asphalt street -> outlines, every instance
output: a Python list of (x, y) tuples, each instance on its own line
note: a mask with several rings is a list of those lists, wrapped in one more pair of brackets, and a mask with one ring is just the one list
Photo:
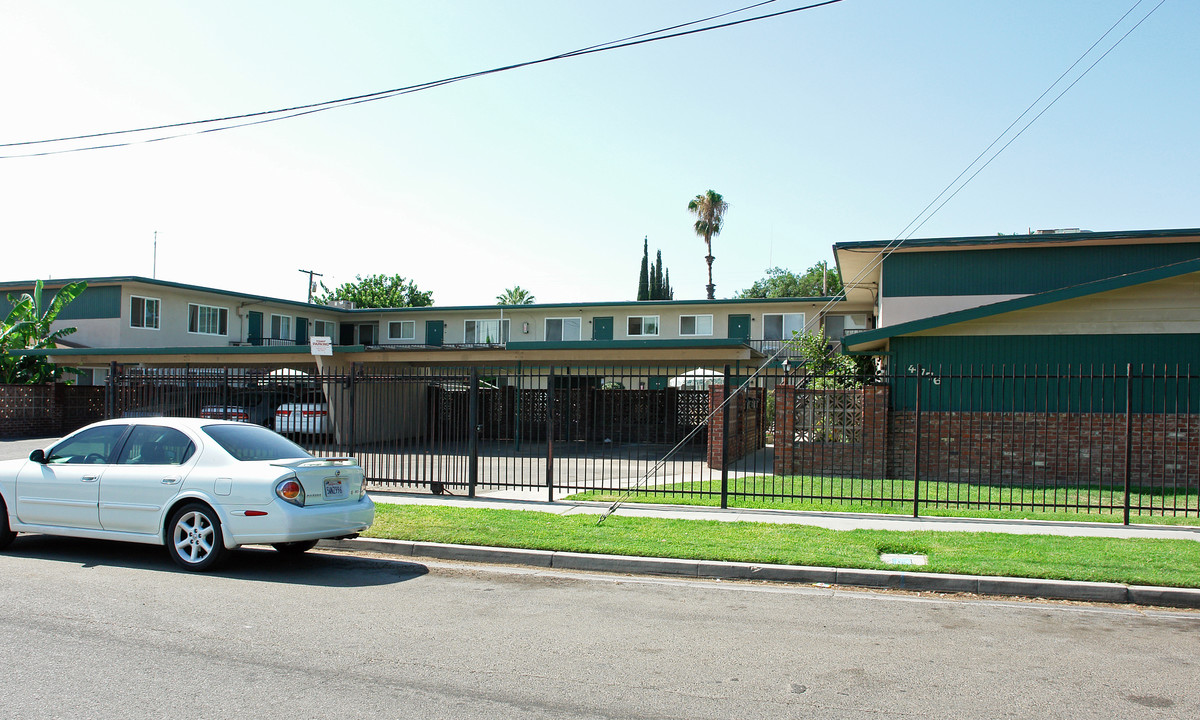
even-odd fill
[(0, 632), (6, 641), (6, 668), (0, 675), (0, 716), (16, 718), (113, 717), (651, 718), (1112, 717), (1194, 718), (1200, 715), (1200, 689), (1195, 682), (1200, 648), (1200, 613), (1107, 606), (1000, 601), (786, 585), (601, 575), (552, 570), (361, 557), (320, 552), (289, 560), (269, 550), (241, 551), (218, 573), (200, 576), (175, 570), (161, 548), (22, 535), (0, 558)]

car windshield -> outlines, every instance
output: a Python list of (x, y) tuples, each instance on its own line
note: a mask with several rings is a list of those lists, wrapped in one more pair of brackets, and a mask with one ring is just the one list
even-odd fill
[(268, 429), (256, 425), (240, 424), (205, 425), (202, 430), (238, 461), (255, 461), (314, 457), (296, 444)]

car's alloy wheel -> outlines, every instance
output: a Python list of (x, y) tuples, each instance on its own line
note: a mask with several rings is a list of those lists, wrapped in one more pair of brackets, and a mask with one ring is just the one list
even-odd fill
[(181, 508), (173, 515), (169, 525), (169, 534), (167, 540), (168, 551), (172, 559), (183, 568), (193, 571), (203, 571), (211, 569), (221, 561), (225, 554), (220, 523), (214, 511), (202, 504), (189, 504)]
[(271, 546), (281, 554), (290, 555), (299, 555), (311, 549), (317, 545), (318, 540), (310, 540), (306, 541), (300, 541), (280, 543), (276, 543)]

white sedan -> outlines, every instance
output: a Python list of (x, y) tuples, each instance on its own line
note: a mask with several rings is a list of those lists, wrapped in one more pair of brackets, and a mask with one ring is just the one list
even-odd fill
[(263, 427), (236, 422), (190, 418), (115, 419), (89, 425), (45, 449), (33, 450), (28, 460), (0, 461), (0, 549), (6, 547), (19, 531), (165, 545), (172, 559), (187, 570), (202, 571), (214, 568), (229, 551), (246, 544), (269, 544), (284, 553), (301, 553), (313, 547), (319, 539), (353, 536), (367, 529), (374, 520), (374, 504), (365, 492), (362, 469), (353, 458), (316, 458), (287, 439)]

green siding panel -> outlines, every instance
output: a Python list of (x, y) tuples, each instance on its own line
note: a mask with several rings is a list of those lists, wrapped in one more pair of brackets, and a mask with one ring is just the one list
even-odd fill
[[(1195, 413), (1200, 411), (1200, 334), (1153, 335), (988, 336), (976, 337), (900, 337), (891, 339), (892, 370), (903, 377), (895, 380), (892, 395), (895, 409), (914, 409), (919, 384), (922, 408), (930, 410), (1025, 412), (1125, 412), (1126, 372), (1135, 376), (1134, 412), (1166, 412)], [(1140, 379), (1154, 375), (1159, 379)]]
[(881, 287), (884, 297), (1032, 294), (1184, 261), (1200, 257), (1200, 243), (1146, 244), (1118, 246), (1047, 247), (893, 253), (883, 261)]
[[(73, 301), (66, 306), (58, 316), (59, 320), (108, 319), (121, 317), (121, 286), (102, 286), (100, 287), (88, 287)], [(32, 294), (34, 287), (9, 291), (0, 296), (0, 318), (7, 316), (13, 305), (8, 300), (8, 294), (18, 297), (26, 292)], [(56, 295), (57, 289), (45, 289), (43, 293), (43, 307), (48, 308)]]
[(919, 364), (927, 368), (945, 368), (972, 367), (978, 369), (1025, 367), (1053, 370), (1057, 367), (1096, 367), (1119, 365), (1123, 370), (1125, 365), (1191, 365), (1194, 370), (1200, 370), (1200, 334), (1146, 334), (1139, 335), (964, 336), (921, 336), (892, 338), (890, 347), (897, 368), (906, 368)]

